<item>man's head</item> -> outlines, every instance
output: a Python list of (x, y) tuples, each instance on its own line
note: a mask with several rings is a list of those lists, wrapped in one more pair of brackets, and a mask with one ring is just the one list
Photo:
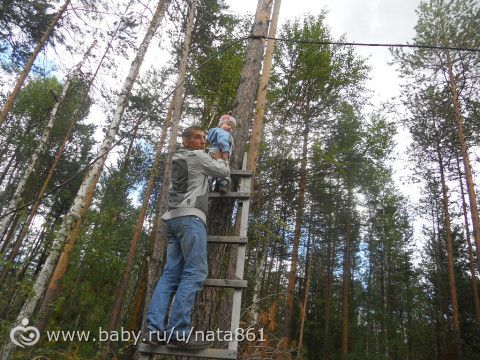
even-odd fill
[(235, 129), (236, 125), (236, 120), (230, 115), (222, 115), (219, 120), (219, 122), (218, 126), (224, 130), (228, 132), (232, 132)]
[(182, 137), (182, 142), (184, 147), (193, 150), (204, 150), (206, 145), (205, 136), (205, 132), (201, 127), (197, 126), (190, 126), (183, 131), (181, 135)]

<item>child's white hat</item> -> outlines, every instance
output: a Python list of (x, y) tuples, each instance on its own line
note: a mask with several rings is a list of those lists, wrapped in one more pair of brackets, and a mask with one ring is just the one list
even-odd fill
[(223, 123), (228, 122), (232, 122), (235, 127), (236, 127), (237, 124), (235, 118), (234, 119), (231, 115), (225, 114), (226, 115), (222, 115), (219, 120), (218, 126), (221, 126)]

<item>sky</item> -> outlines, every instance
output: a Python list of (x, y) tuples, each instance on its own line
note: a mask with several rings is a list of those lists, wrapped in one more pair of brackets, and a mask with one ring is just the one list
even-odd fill
[[(415, 9), (419, 6), (420, 0), (337, 0), (333, 1), (317, 0), (282, 0), (279, 21), (280, 25), (291, 18), (320, 14), (323, 9), (327, 11), (326, 21), (334, 38), (338, 39), (341, 35), (345, 35), (348, 41), (370, 43), (403, 43), (412, 42), (416, 20)], [(381, 101), (398, 94), (398, 77), (393, 67), (387, 64), (391, 59), (388, 48), (373, 48), (357, 47), (357, 53), (370, 59), (369, 63), (372, 67), (370, 87), (377, 92), (375, 96)], [(257, 0), (226, 0), (231, 12), (253, 14), (256, 8)]]
[[(389, 44), (412, 43), (415, 32), (414, 27), (417, 20), (416, 10), (421, 0), (338, 0), (334, 1), (316, 0), (282, 0), (280, 9), (279, 28), (286, 21), (302, 16), (320, 14), (323, 10), (327, 11), (326, 20), (334, 39), (338, 39), (343, 35), (348, 42), (368, 43), (385, 43)], [(394, 65), (391, 65), (392, 59), (388, 48), (368, 47), (358, 47), (354, 50), (361, 56), (368, 59), (367, 63), (371, 66), (370, 79), (367, 85), (372, 92), (372, 103), (375, 108), (400, 95), (400, 79)], [(409, 201), (411, 205), (411, 215), (414, 217), (414, 206), (419, 201), (421, 194), (420, 185), (411, 183), (412, 165), (408, 160), (407, 149), (410, 144), (410, 135), (407, 129), (399, 127), (396, 142), (393, 167), (393, 178), (396, 186)], [(253, 16), (258, 0), (226, 0), (232, 13), (249, 14)], [(422, 239), (422, 227), (426, 220), (420, 218), (413, 218), (414, 235), (417, 245), (417, 249), (421, 249)]]

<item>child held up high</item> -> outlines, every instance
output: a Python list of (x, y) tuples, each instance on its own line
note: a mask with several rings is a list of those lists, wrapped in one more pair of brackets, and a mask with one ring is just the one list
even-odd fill
[[(213, 157), (215, 153), (221, 152), (223, 160), (229, 161), (233, 148), (233, 139), (231, 134), (234, 130), (236, 126), (236, 121), (231, 115), (222, 115), (219, 120), (218, 127), (210, 129), (207, 134), (207, 140), (210, 144), (211, 148), (208, 153)], [(229, 191), (230, 183), (230, 178), (222, 178), (217, 180), (217, 187), (219, 192), (225, 192)]]

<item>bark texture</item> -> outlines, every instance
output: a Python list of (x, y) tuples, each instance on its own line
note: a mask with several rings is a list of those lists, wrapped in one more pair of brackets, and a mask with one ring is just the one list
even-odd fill
[(306, 123), (304, 128), (303, 137), (302, 153), (300, 161), (300, 169), (298, 191), (298, 196), (296, 210), (293, 244), (291, 261), (291, 265), (287, 290), (287, 305), (285, 321), (285, 335), (290, 338), (291, 332), (291, 325), (293, 313), (294, 294), (296, 282), (296, 275), (298, 263), (298, 254), (305, 203), (305, 195), (307, 183), (307, 175), (306, 171), (307, 167), (308, 141), (309, 125)]
[(460, 101), (455, 76), (453, 72), (453, 66), (449, 55), (447, 52), (447, 69), (450, 92), (451, 92), (452, 100), (454, 111), (454, 116), (457, 129), (457, 133), (459, 142), (464, 165), (468, 197), (469, 195), (470, 208), (473, 230), (473, 234), (475, 241), (478, 255), (480, 252), (480, 222), (477, 201), (473, 179), (472, 169), (471, 167), (468, 148), (464, 131), (464, 125), (463, 121)]
[[(252, 131), (249, 143), (247, 159), (247, 169), (255, 173), (260, 144), (262, 139), (262, 137), (265, 113), (266, 99), (272, 64), (273, 55), (275, 44), (275, 40), (269, 39), (267, 43), (260, 81), (258, 88), (257, 97), (256, 109), (254, 118)], [(276, 37), (277, 26), (280, 8), (281, 4), (281, 0), (274, 0), (273, 12), (269, 27), (268, 36), (272, 38)]]
[(305, 270), (305, 278), (303, 298), (303, 302), (301, 307), (300, 320), (300, 331), (298, 343), (297, 355), (297, 359), (300, 360), (301, 358), (301, 349), (303, 344), (304, 328), (308, 298), (309, 289), (310, 285), (311, 278), (312, 258), (313, 249), (311, 247), (311, 234), (309, 229), (308, 241), (307, 246), (307, 256)]
[(455, 335), (455, 342), (457, 354), (457, 358), (461, 360), (461, 347), (460, 326), (458, 306), (457, 293), (455, 281), (454, 266), (453, 256), (452, 237), (448, 199), (448, 194), (445, 179), (445, 175), (443, 161), (439, 146), (437, 149), (438, 162), (440, 171), (440, 176), (442, 196), (442, 202), (444, 213), (444, 221), (446, 242), (449, 285), (450, 297), (453, 309), (453, 320)]
[(348, 211), (346, 221), (344, 244), (343, 274), (342, 306), (342, 347), (341, 360), (348, 360), (349, 346), (349, 331), (350, 309), (350, 298), (349, 294), (351, 270), (351, 238), (351, 225), (350, 202), (349, 200), (347, 211)]
[(465, 228), (465, 236), (467, 241), (467, 245), (469, 261), (469, 268), (471, 276), (472, 290), (476, 317), (476, 321), (480, 324), (480, 304), (478, 290), (478, 283), (476, 271), (475, 266), (475, 262), (472, 243), (471, 242), (467, 209), (464, 187), (460, 165), (459, 159), (457, 157), (457, 169), (459, 177), (459, 181), (462, 203), (462, 208), (464, 220)]

